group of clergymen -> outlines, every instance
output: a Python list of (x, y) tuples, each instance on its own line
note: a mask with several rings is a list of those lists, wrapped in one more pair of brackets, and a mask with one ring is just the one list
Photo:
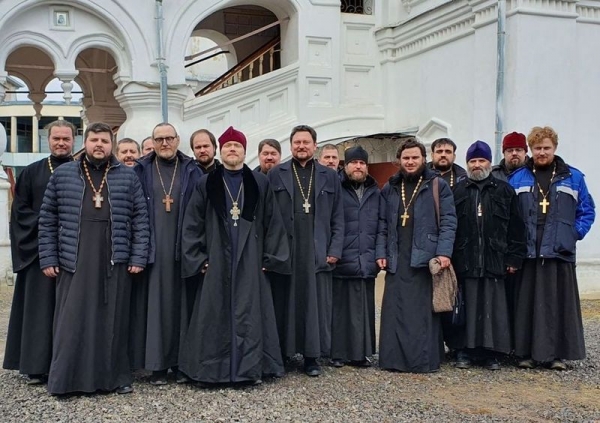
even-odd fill
[[(381, 189), (368, 171), (368, 153), (360, 145), (346, 149), (341, 170), (336, 146), (323, 147), (317, 162), (317, 134), (309, 125), (295, 126), (289, 138), (292, 159), (281, 163), (281, 145), (275, 140), (263, 140), (259, 146), (260, 166), (251, 171), (245, 164), (246, 136), (230, 126), (218, 139), (204, 128), (189, 137), (195, 160), (179, 152), (180, 136), (170, 123), (158, 123), (140, 150), (136, 141), (124, 139), (115, 146), (111, 128), (104, 123), (91, 123), (84, 132), (84, 153), (76, 160), (71, 155), (76, 128), (61, 119), (48, 125), (50, 156), (25, 168), (18, 177), (11, 215), (11, 238), (14, 270), (17, 275), (3, 368), (19, 370), (31, 384), (47, 382), (50, 394), (103, 391), (132, 392), (132, 370), (149, 369), (153, 385), (167, 384), (170, 369), (178, 383), (258, 383), (266, 376), (280, 377), (300, 354), (306, 375), (319, 376), (324, 357), (334, 366), (370, 366), (375, 351), (375, 278), (380, 270), (386, 271), (380, 330), (379, 367), (404, 372), (436, 372), (444, 356), (444, 342), (455, 354), (456, 367), (467, 368), (479, 361), (490, 370), (499, 369), (498, 355), (514, 352), (523, 368), (545, 365), (553, 369), (567, 369), (563, 360), (584, 359), (585, 349), (575, 267), (575, 244), (588, 233), (596, 214), (582, 174), (555, 155), (559, 137), (551, 127), (534, 127), (528, 136), (514, 132), (503, 138), (504, 160), (493, 168), (490, 146), (478, 140), (466, 152), (466, 170), (456, 164), (456, 144), (446, 137), (432, 143), (432, 162), (426, 163), (426, 147), (411, 136), (399, 141), (396, 156), (399, 170)], [(451, 313), (434, 313), (432, 303), (432, 267), (454, 270), (459, 282), (462, 320)], [(218, 143), (221, 161), (214, 159)]]

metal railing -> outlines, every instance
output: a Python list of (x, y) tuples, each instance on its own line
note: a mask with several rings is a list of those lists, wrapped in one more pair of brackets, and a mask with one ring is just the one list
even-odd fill
[(373, 11), (373, 0), (341, 0), (341, 12), (343, 13), (360, 14), (371, 15)]
[(246, 81), (270, 72), (279, 68), (280, 64), (279, 51), (280, 53), (280, 36), (277, 37), (266, 43), (242, 61), (196, 93), (197, 97)]

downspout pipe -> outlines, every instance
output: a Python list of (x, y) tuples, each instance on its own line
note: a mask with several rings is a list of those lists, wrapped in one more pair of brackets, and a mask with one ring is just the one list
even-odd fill
[(168, 122), (168, 97), (167, 92), (168, 88), (167, 83), (167, 71), (163, 50), (163, 9), (162, 0), (156, 0), (155, 4), (156, 6), (155, 16), (156, 22), (157, 48), (157, 56), (156, 60), (160, 76), (160, 88), (161, 104), (162, 122)]
[(497, 36), (497, 67), (496, 90), (496, 102), (495, 125), (495, 160), (498, 164), (502, 157), (502, 141), (504, 130), (504, 99), (505, 77), (505, 41), (506, 33), (505, 29), (506, 19), (506, 0), (498, 0), (498, 13)]

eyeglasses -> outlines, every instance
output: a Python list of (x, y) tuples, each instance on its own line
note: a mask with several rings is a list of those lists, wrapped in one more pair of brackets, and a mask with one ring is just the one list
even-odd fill
[(153, 138), (153, 142), (157, 144), (163, 144), (166, 140), (167, 144), (172, 144), (175, 142), (176, 138), (177, 137), (169, 136), (167, 137), (163, 137)]

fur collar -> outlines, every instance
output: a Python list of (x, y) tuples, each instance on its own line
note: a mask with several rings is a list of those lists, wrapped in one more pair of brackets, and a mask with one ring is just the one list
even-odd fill
[[(226, 219), (228, 215), (226, 208), (224, 181), (223, 178), (224, 170), (224, 166), (219, 166), (208, 175), (206, 184), (207, 188), (207, 193), (209, 200), (219, 215)], [(244, 198), (241, 216), (244, 220), (251, 222), (254, 221), (255, 212), (259, 199), (259, 188), (251, 169), (244, 164), (242, 171)]]

